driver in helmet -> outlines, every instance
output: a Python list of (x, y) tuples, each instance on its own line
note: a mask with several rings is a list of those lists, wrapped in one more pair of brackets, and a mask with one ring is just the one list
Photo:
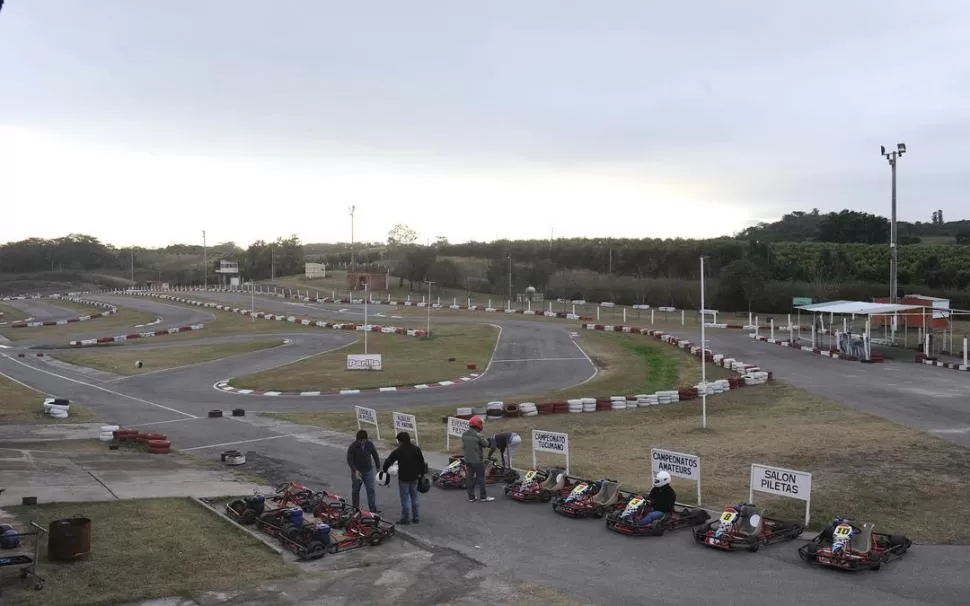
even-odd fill
[(653, 482), (654, 486), (646, 499), (652, 504), (652, 510), (641, 517), (637, 522), (641, 526), (649, 525), (664, 518), (672, 514), (676, 498), (676, 493), (670, 484), (671, 478), (670, 474), (665, 471), (661, 471), (656, 474)]
[(506, 467), (511, 467), (511, 449), (521, 444), (521, 438), (516, 432), (503, 432), (495, 434), (489, 438), (489, 444), (490, 448), (486, 458), (492, 457), (496, 449), (500, 451), (501, 464)]

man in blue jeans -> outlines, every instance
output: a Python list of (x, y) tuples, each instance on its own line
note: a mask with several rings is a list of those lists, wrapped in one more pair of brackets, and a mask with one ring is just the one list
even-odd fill
[[(494, 497), (486, 496), (485, 467), (483, 449), (489, 446), (489, 440), (482, 434), (483, 422), (479, 416), (473, 416), (469, 422), (469, 429), (462, 436), (464, 455), (464, 462), (467, 470), (466, 485), (469, 502), (481, 501), (488, 502), (495, 501)], [(477, 484), (479, 491), (479, 499), (475, 499), (475, 488)]]
[(419, 524), (419, 511), (417, 486), (419, 478), (427, 472), (427, 466), (421, 450), (418, 446), (411, 443), (410, 435), (406, 432), (399, 432), (397, 436), (398, 448), (391, 452), (386, 459), (382, 468), (382, 474), (387, 474), (389, 469), (396, 462), (398, 466), (398, 481), (402, 515), (397, 524), (406, 525), (412, 523)]
[(369, 441), (367, 431), (359, 430), (356, 435), (356, 439), (349, 447), (347, 451), (347, 462), (352, 474), (352, 504), (355, 508), (359, 508), (360, 502), (360, 490), (362, 485), (365, 486), (369, 510), (373, 513), (378, 513), (376, 502), (375, 487), (376, 470), (380, 465), (379, 457), (373, 443)]

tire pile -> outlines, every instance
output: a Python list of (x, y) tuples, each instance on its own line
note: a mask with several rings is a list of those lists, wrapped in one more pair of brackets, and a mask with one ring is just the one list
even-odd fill
[[(136, 429), (124, 428), (118, 428), (111, 431), (114, 440), (120, 443), (122, 442), (142, 444), (147, 447), (149, 453), (154, 454), (170, 454), (170, 442), (164, 434), (153, 432), (147, 432)], [(106, 427), (116, 427), (114, 426), (102, 426), (102, 436)]]

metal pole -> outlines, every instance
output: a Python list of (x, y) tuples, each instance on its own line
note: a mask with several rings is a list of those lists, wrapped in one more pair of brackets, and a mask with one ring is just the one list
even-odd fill
[(255, 283), (251, 280), (250, 284), (251, 286), (251, 314), (252, 322), (255, 322)]
[(427, 325), (426, 336), (430, 337), (430, 321), (431, 299), (431, 288), (434, 282), (428, 280), (428, 300), (426, 305), (427, 307)]
[(204, 230), (202, 231), (203, 239), (203, 253), (204, 275), (204, 291), (208, 292), (207, 291), (207, 256), (206, 235), (206, 231)]
[(890, 303), (895, 305), (898, 290), (897, 287), (897, 228), (896, 171), (897, 159), (896, 152), (893, 152), (890, 162), (891, 168), (891, 241), (890, 245), (891, 249), (891, 267), (890, 286), (891, 290), (890, 297)]
[(368, 329), (368, 282), (365, 282), (364, 301), (363, 307), (364, 317), (364, 355), (368, 354), (367, 353), (368, 335), (369, 330)]
[(275, 281), (275, 253), (276, 247), (275, 243), (271, 245), (271, 281)]
[(134, 288), (136, 283), (135, 284), (134, 269), (134, 247), (132, 246), (130, 250), (131, 256), (131, 276), (132, 288)]
[(508, 260), (508, 273), (509, 295), (509, 301), (511, 305), (511, 300), (513, 296), (512, 277), (512, 263), (511, 256), (509, 253)]
[(700, 283), (701, 293), (701, 310), (702, 314), (701, 321), (701, 332), (702, 384), (703, 389), (702, 394), (702, 427), (706, 429), (706, 397), (707, 393), (706, 376), (706, 340), (705, 323), (703, 313), (705, 306), (705, 292), (704, 269), (704, 256), (700, 257), (701, 279)]
[(355, 206), (350, 206), (349, 212), (351, 219), (351, 272), (356, 274), (355, 243), (354, 239), (355, 237), (354, 230), (355, 232), (354, 222)]

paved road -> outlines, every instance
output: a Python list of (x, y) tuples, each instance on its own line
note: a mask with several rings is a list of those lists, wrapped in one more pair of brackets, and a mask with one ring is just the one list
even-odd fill
[[(812, 604), (822, 602), (900, 604), (964, 604), (968, 587), (965, 571), (970, 568), (970, 552), (967, 548), (918, 546), (904, 560), (891, 564), (884, 572), (847, 575), (808, 567), (799, 561), (793, 544), (767, 548), (758, 553), (725, 554), (695, 547), (683, 531), (657, 538), (631, 539), (606, 533), (601, 521), (578, 521), (559, 518), (545, 505), (524, 505), (501, 499), (493, 503), (466, 504), (461, 493), (434, 490), (423, 498), (423, 523), (409, 531), (487, 564), (495, 573), (553, 586), (591, 603), (614, 604)], [(205, 419), (200, 412), (216, 405), (265, 408), (270, 399), (281, 409), (344, 407), (352, 403), (380, 406), (439, 398), (454, 401), (461, 390), (490, 400), (503, 386), (483, 382), (504, 366), (539, 369), (558, 362), (496, 363), (481, 382), (412, 394), (381, 394), (354, 396), (350, 401), (337, 396), (321, 398), (247, 398), (206, 389), (219, 377), (223, 361), (105, 384), (52, 368), (34, 357), (17, 358), (0, 351), (0, 370), (31, 385), (82, 401), (104, 417), (129, 425), (159, 424), (178, 447), (216, 458), (226, 443), (240, 442), (252, 466), (270, 474), (270, 481), (298, 478), (315, 487), (347, 491), (346, 465), (342, 462), (346, 439), (321, 431), (253, 417)], [(710, 338), (715, 348), (773, 369), (777, 377), (793, 382), (794, 373), (834, 380), (831, 369), (854, 368), (850, 363), (820, 359), (768, 345), (751, 343), (746, 336), (720, 332)], [(539, 355), (569, 357), (571, 323), (516, 321), (495, 315), (504, 330), (495, 355), (497, 360)], [(287, 349), (280, 348), (239, 357), (231, 363), (241, 371), (273, 364), (273, 357)], [(293, 342), (289, 352), (298, 354), (301, 348), (339, 346), (339, 341), (318, 341)], [(860, 364), (860, 376), (868, 386), (879, 379), (864, 373), (888, 371)], [(391, 515), (396, 498), (389, 489), (380, 493)], [(347, 339), (348, 335), (321, 331), (322, 339)], [(935, 372), (919, 376), (951, 380)], [(913, 373), (933, 370), (913, 365)]]
[(78, 317), (81, 314), (75, 310), (59, 307), (55, 304), (45, 300), (29, 299), (19, 300), (3, 301), (4, 305), (18, 309), (22, 311), (34, 321), (42, 322), (45, 321), (55, 321)]

